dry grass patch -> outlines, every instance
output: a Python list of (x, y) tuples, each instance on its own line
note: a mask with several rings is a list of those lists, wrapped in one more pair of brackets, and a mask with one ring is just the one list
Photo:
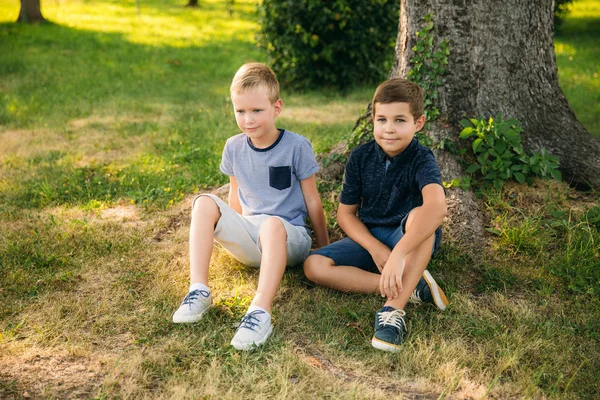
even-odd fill
[(0, 130), (0, 162), (4, 163), (15, 159), (32, 157), (35, 153), (39, 153), (64, 150), (68, 145), (68, 141), (64, 133), (49, 129), (34, 129), (30, 130), (20, 129), (18, 130)]
[(59, 351), (42, 348), (31, 347), (19, 355), (8, 355), (0, 357), (0, 397), (5, 399), (12, 398), (90, 398), (94, 397), (102, 383), (106, 374), (106, 366), (115, 362), (114, 358), (93, 354), (83, 349), (67, 351)]

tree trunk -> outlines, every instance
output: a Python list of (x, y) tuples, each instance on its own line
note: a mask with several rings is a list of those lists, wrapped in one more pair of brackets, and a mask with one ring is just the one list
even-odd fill
[[(459, 120), (471, 117), (490, 117), (500, 113), (506, 118), (517, 118), (524, 129), (522, 136), (524, 149), (537, 152), (544, 146), (551, 154), (559, 157), (561, 173), (568, 182), (578, 187), (600, 187), (600, 141), (590, 135), (576, 118), (559, 86), (553, 44), (553, 0), (488, 0), (484, 1), (466, 0), (401, 0), (401, 12), (394, 67), (389, 76), (406, 77), (411, 67), (410, 61), (416, 41), (416, 32), (422, 29), (426, 15), (431, 13), (435, 28), (435, 41), (449, 40), (450, 53), (443, 85), (439, 90), (438, 107), (442, 116), (432, 124), (429, 133), (436, 142), (445, 138), (457, 138), (460, 131)], [(449, 212), (446, 226), (460, 243), (479, 246), (484, 235), (484, 217), (472, 192), (453, 189), (448, 194)], [(435, 151), (445, 181), (466, 175), (457, 158), (446, 151)]]
[(197, 7), (199, 6), (198, 1), (199, 0), (188, 0), (188, 4), (187, 2), (186, 7)]
[(437, 41), (449, 38), (450, 56), (443, 87), (439, 91), (439, 110), (449, 123), (445, 128), (439, 123), (432, 128), (437, 140), (447, 136), (456, 137), (459, 129), (458, 122), (465, 117), (489, 117), (500, 113), (506, 118), (517, 118), (522, 124), (524, 149), (538, 152), (543, 146), (553, 155), (558, 156), (563, 177), (572, 185), (582, 188), (589, 187), (600, 188), (600, 141), (589, 134), (575, 116), (559, 86), (553, 44), (553, 0), (488, 0), (484, 1), (468, 0), (401, 0), (401, 18), (396, 50), (396, 60), (391, 76), (405, 76), (410, 68), (411, 49), (416, 43), (416, 31), (422, 28), (424, 15), (433, 14)]
[(16, 22), (27, 23), (35, 23), (46, 22), (41, 12), (40, 4), (40, 0), (21, 0), (21, 6), (19, 16)]

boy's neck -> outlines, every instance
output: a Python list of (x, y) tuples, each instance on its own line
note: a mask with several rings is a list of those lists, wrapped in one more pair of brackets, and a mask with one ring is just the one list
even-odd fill
[(255, 148), (262, 149), (267, 148), (274, 144), (278, 139), (280, 134), (280, 130), (275, 127), (267, 133), (259, 138), (249, 138), (252, 144)]

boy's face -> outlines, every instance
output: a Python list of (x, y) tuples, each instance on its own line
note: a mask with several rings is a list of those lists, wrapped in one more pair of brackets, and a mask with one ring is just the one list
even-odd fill
[(415, 121), (411, 112), (409, 103), (394, 102), (386, 104), (379, 103), (375, 103), (375, 113), (373, 117), (374, 129), (374, 139), (389, 157), (393, 157), (401, 153), (411, 142), (414, 136), (423, 126), (426, 118), (422, 116)]
[(282, 110), (282, 102), (279, 98), (275, 103), (271, 103), (265, 90), (259, 87), (239, 92), (235, 92), (231, 94), (232, 101), (237, 124), (241, 131), (249, 137), (255, 147), (268, 147), (278, 137), (279, 133), (275, 125), (275, 119)]

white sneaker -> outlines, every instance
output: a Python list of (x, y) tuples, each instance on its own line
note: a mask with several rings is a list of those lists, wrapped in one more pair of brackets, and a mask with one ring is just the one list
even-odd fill
[(265, 311), (261, 309), (256, 309), (252, 311), (249, 310), (243, 318), (239, 327), (236, 333), (231, 341), (231, 345), (238, 350), (250, 350), (265, 343), (271, 334), (273, 329), (271, 322), (271, 316)]
[(173, 323), (192, 323), (201, 319), (202, 317), (210, 307), (212, 303), (211, 295), (209, 291), (200, 289), (196, 289), (189, 292), (184, 299), (179, 308), (173, 315)]

